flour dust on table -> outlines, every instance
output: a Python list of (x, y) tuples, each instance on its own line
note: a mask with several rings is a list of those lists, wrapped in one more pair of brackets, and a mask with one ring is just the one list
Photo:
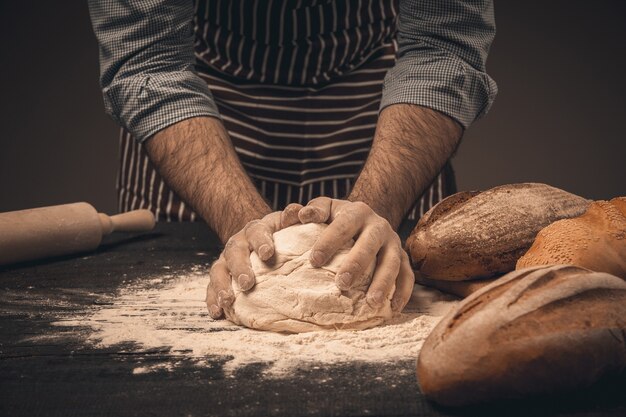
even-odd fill
[(225, 361), (224, 371), (231, 374), (243, 366), (259, 363), (264, 365), (268, 376), (279, 376), (291, 373), (303, 367), (355, 361), (382, 363), (389, 361), (415, 360), (424, 340), (446, 312), (456, 304), (456, 300), (437, 291), (417, 286), (404, 313), (381, 326), (365, 330), (325, 330), (296, 334), (275, 333), (244, 328), (225, 320), (212, 320), (206, 311), (205, 292), (208, 279), (205, 266), (196, 265), (184, 274), (165, 273), (160, 276), (150, 276), (120, 289), (115, 297), (95, 306), (89, 314), (75, 313), (57, 321), (55, 326), (88, 328), (89, 334), (86, 343), (94, 347), (137, 346), (143, 349), (166, 348), (170, 354), (181, 359), (172, 366), (138, 364), (135, 373), (172, 370), (176, 363), (192, 362), (201, 367), (210, 358), (223, 357)]

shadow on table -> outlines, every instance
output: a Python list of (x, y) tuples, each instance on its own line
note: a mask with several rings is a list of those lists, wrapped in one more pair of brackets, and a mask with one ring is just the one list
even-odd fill
[(433, 404), (434, 409), (445, 415), (458, 416), (507, 416), (534, 417), (568, 415), (601, 416), (626, 416), (626, 405), (624, 401), (626, 394), (626, 372), (604, 378), (597, 383), (584, 389), (579, 389), (552, 395), (544, 395), (525, 399), (501, 401), (487, 404), (463, 407), (445, 407)]

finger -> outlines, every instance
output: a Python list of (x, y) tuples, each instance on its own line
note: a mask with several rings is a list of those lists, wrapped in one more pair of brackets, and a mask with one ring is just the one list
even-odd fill
[(239, 285), (242, 290), (246, 291), (253, 287), (255, 282), (255, 276), (250, 264), (250, 252), (249, 245), (244, 234), (237, 234), (230, 239), (227, 243), (224, 252), (224, 256), (229, 272)]
[(342, 290), (348, 290), (353, 285), (354, 281), (363, 275), (368, 267), (376, 258), (384, 242), (383, 239), (392, 232), (390, 226), (386, 227), (386, 223), (381, 222), (366, 226), (362, 233), (360, 233), (354, 245), (350, 250), (339, 269), (335, 280), (338, 288)]
[(299, 219), (303, 224), (310, 223), (325, 223), (329, 219), (331, 210), (331, 199), (327, 197), (318, 197), (308, 202), (306, 206), (301, 209), (298, 214)]
[(261, 260), (266, 261), (273, 256), (275, 250), (272, 236), (273, 232), (268, 224), (260, 220), (249, 223), (245, 230), (245, 237), (251, 247), (257, 254)]
[(221, 259), (214, 263), (210, 271), (210, 281), (207, 290), (207, 296), (206, 301), (211, 317), (217, 319), (222, 315), (222, 308), (231, 305), (235, 297), (231, 287), (231, 279), (225, 260)]
[(275, 211), (264, 216), (261, 220), (261, 222), (265, 224), (270, 228), (271, 232), (272, 233), (273, 233), (281, 229), (281, 211)]
[(371, 284), (367, 293), (366, 300), (370, 306), (376, 308), (380, 307), (391, 292), (399, 272), (402, 258), (399, 238), (383, 246), (378, 256), (378, 261)]
[(327, 228), (323, 230), (315, 244), (313, 245), (309, 259), (313, 267), (320, 267), (326, 263), (342, 247), (347, 243), (360, 231), (363, 226), (364, 218), (358, 218), (355, 211), (350, 211), (346, 209), (347, 213), (338, 216), (331, 222)]
[(222, 314), (222, 309), (218, 306), (217, 295), (209, 280), (207, 288), (206, 297), (205, 302), (206, 302), (210, 317), (214, 319), (219, 319)]
[(298, 216), (299, 212), (303, 207), (301, 204), (295, 203), (291, 203), (282, 211), (280, 219), (280, 229), (285, 228), (295, 224), (300, 223), (300, 220)]
[(393, 311), (398, 313), (402, 311), (410, 299), (415, 282), (415, 276), (411, 267), (407, 253), (403, 249), (402, 254), (402, 259), (398, 276), (396, 280), (396, 287), (395, 292), (392, 298), (391, 305)]

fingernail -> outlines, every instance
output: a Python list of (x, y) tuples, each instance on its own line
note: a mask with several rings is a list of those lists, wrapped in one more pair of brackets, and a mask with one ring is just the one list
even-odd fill
[(310, 221), (312, 211), (310, 208), (306, 208), (306, 207), (302, 209), (299, 214), (300, 219), (304, 221)]
[(350, 287), (352, 283), (351, 274), (347, 272), (344, 272), (337, 277), (337, 284), (340, 289), (344, 290), (348, 290)]
[(310, 261), (313, 266), (316, 267), (323, 265), (324, 261), (324, 256), (323, 252), (319, 251), (313, 251), (310, 256)]
[(231, 305), (233, 301), (234, 296), (235, 295), (230, 292), (228, 292), (224, 290), (220, 290), (218, 293), (218, 305), (223, 308), (223, 307), (227, 307)]
[(299, 216), (300, 220), (306, 223), (307, 222), (313, 222), (318, 218), (320, 217), (319, 212), (317, 209), (311, 208), (305, 208), (300, 211)]
[(220, 308), (216, 305), (214, 304), (209, 306), (209, 314), (210, 314), (212, 318), (218, 318), (220, 315)]
[(264, 244), (259, 247), (259, 253), (261, 260), (265, 261), (271, 257), (271, 255), (272, 255), (270, 246), (266, 244)]
[(246, 291), (247, 290), (251, 288), (253, 284), (251, 278), (246, 274), (240, 274), (238, 278), (238, 283), (242, 290)]
[(378, 307), (382, 305), (384, 297), (383, 293), (381, 290), (377, 290), (372, 293), (367, 295), (367, 299), (368, 303), (371, 307)]

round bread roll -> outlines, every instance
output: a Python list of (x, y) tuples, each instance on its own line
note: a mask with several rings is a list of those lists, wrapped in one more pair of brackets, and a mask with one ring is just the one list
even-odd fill
[(444, 317), (424, 343), (417, 362), (417, 378), (422, 391), (426, 396), (443, 405), (457, 406), (566, 390), (590, 385), (606, 374), (623, 372), (626, 367), (626, 281), (609, 274), (594, 272), (579, 267), (558, 265), (549, 267), (534, 267), (512, 272), (472, 294)]
[(372, 308), (366, 301), (366, 293), (372, 279), (376, 260), (374, 259), (362, 277), (354, 283), (350, 290), (342, 291), (335, 285), (335, 276), (345, 257), (354, 243), (353, 241), (342, 248), (327, 264), (320, 268), (314, 268), (309, 261), (311, 248), (327, 225), (311, 223), (286, 228), (274, 233), (275, 254), (270, 262), (264, 262), (253, 252), (250, 257), (252, 267), (256, 276), (256, 285), (250, 290), (244, 293), (233, 279), (233, 288), (236, 298), (231, 306), (224, 308), (225, 316), (234, 323), (257, 329), (293, 333), (330, 329), (363, 329), (373, 327), (392, 317), (390, 293), (380, 308)]

